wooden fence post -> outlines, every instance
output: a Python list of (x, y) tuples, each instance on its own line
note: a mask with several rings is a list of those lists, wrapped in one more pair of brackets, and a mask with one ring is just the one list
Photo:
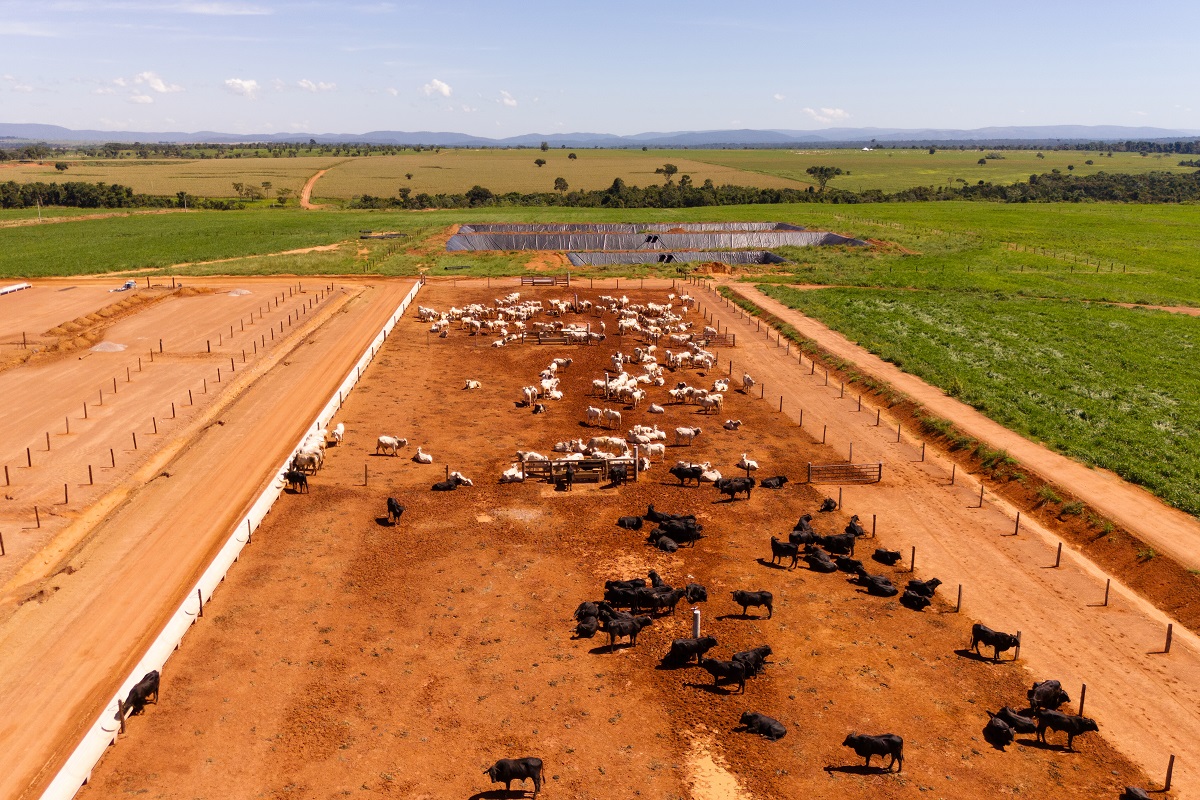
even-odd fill
[(1062, 541), (1057, 544), (1056, 559), (1053, 568), (1059, 568), (1061, 560), (1062, 546)]
[(958, 587), (957, 600), (955, 609), (955, 613), (960, 613), (961, 609), (962, 597), (962, 584), (959, 584)]

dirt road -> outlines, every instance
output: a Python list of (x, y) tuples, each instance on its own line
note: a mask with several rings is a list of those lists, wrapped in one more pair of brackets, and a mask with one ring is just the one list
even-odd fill
[(311, 197), (312, 191), (316, 183), (329, 169), (322, 169), (317, 172), (307, 180), (302, 189), (299, 200), (301, 208), (308, 210), (316, 210), (323, 206), (311, 204)]
[[(1121, 599), (1101, 609), (1105, 576), (1098, 568), (1064, 548), (1063, 568), (1052, 570), (1056, 537), (1024, 520), (1021, 535), (1012, 537), (1014, 512), (990, 495), (982, 508), (975, 508), (980, 484), (960, 478), (949, 487), (950, 466), (929, 458), (921, 463), (918, 445), (894, 442), (895, 427), (874, 427), (875, 413), (859, 412), (851, 398), (839, 399), (839, 387), (822, 385), (821, 373), (811, 374), (765, 336), (734, 307), (727, 306), (713, 292), (695, 290), (715, 319), (738, 334), (732, 374), (747, 372), (765, 382), (766, 402), (775, 405), (782, 394), (785, 415), (795, 421), (803, 407), (805, 429), (818, 439), (825, 424), (833, 462), (845, 460), (852, 442), (855, 462), (884, 462), (886, 479), (879, 485), (845, 489), (846, 511), (877, 516), (884, 529), (901, 531), (906, 547), (917, 546), (918, 562), (951, 585), (964, 584), (964, 613), (997, 629), (1024, 631), (1023, 657), (1036, 679), (1055, 676), (1068, 687), (1088, 683), (1087, 714), (1097, 719), (1111, 741), (1151, 774), (1162, 774), (1167, 752), (1191, 763), (1200, 763), (1200, 644), (1187, 630), (1168, 656), (1161, 655), (1167, 617), (1135, 594), (1121, 588)], [(1032, 444), (968, 409), (960, 416), (961, 405), (869, 354), (811, 320), (740, 284), (734, 288), (868, 374), (877, 374), (978, 438), (1009, 450), (1019, 461), (1029, 459), (1087, 501), (1119, 511), (1134, 524), (1139, 512), (1187, 536), (1195, 523), (1116, 477), (1081, 467)], [(1200, 796), (1200, 775), (1175, 773), (1182, 796)], [(1194, 561), (1200, 548), (1185, 554)]]
[(409, 281), (365, 285), (343, 314), (336, 314), (233, 403), (159, 474), (131, 492), (128, 501), (106, 517), (87, 544), (69, 559), (73, 572), (53, 576), (53, 589), (41, 601), (25, 603), (0, 627), (0, 696), (6, 697), (6, 714), (0, 724), (0, 740), (22, 744), (0, 752), (0, 796), (12, 798), (36, 797), (164, 623), (261, 487), (266, 475), (279, 462), (410, 287)]
[(755, 287), (744, 284), (728, 283), (729, 287), (789, 324), (830, 352), (855, 363), (861, 371), (885, 381), (923, 405), (936, 415), (951, 421), (963, 432), (993, 447), (1005, 450), (1021, 463), (1056, 482), (1092, 507), (1189, 568), (1200, 569), (1200, 522), (1185, 513), (1168, 507), (1147, 491), (1127, 482), (1108, 470), (1086, 467), (1025, 438), (991, 420), (974, 409), (861, 348), (840, 334), (761, 293)]

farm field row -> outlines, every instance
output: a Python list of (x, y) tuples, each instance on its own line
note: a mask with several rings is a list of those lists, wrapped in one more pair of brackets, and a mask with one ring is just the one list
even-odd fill
[(797, 291), (784, 286), (760, 286), (766, 294), (828, 325), (875, 354), (965, 402), (1000, 423), (1081, 462), (1107, 468), (1190, 514), (1200, 515), (1200, 445), (1192, 434), (1200, 425), (1200, 382), (1191, 366), (1200, 337), (1200, 320), (1185, 315), (1084, 303), (939, 293), (835, 289)]
[[(1025, 205), (949, 202), (851, 206), (814, 204), (739, 206), (693, 209), (487, 208), (425, 212), (254, 210), (123, 217), (0, 230), (0, 276), (25, 277), (161, 268), (177, 264), (273, 253), (355, 239), (361, 229), (399, 231), (410, 235), (391, 257), (371, 264), (372, 273), (403, 275), (427, 268), (431, 274), (519, 274), (531, 262), (565, 271), (563, 259), (548, 263), (542, 254), (446, 253), (442, 246), (449, 227), (462, 222), (590, 222), (781, 221), (883, 242), (872, 248), (781, 248), (794, 263), (767, 268), (774, 274), (751, 273), (752, 280), (978, 291), (1172, 305), (1200, 305), (1200, 278), (1193, 266), (1200, 257), (1200, 220), (1191, 207), (1158, 205), (1047, 204)], [(329, 274), (363, 269), (352, 248), (338, 255), (252, 260), (224, 268), (237, 273)], [(589, 271), (606, 275), (653, 274), (656, 266)], [(396, 243), (360, 241), (374, 254)], [(1011, 250), (1007, 242), (1039, 252)], [(445, 266), (463, 266), (467, 269), (447, 272)]]
[[(856, 590), (843, 577), (771, 566), (768, 538), (816, 507), (829, 488), (790, 484), (780, 492), (756, 489), (749, 501), (721, 502), (711, 488), (680, 487), (659, 461), (634, 484), (618, 487), (496, 484), (517, 449), (548, 452), (553, 441), (592, 434), (581, 425), (589, 384), (608, 364), (613, 344), (627, 352), (635, 342), (612, 337), (601, 347), (484, 347), (454, 327), (446, 340), (425, 337), (426, 325), (402, 320), (342, 411), (347, 435), (310, 482), (310, 494), (285, 495), (172, 663), (161, 697), (99, 765), (83, 797), (108, 798), (144, 791), (163, 797), (225, 796), (245, 785), (320, 797), (351, 791), (467, 797), (491, 790), (480, 772), (498, 757), (534, 755), (546, 761), (546, 796), (705, 798), (715, 783), (733, 800), (828, 794), (849, 797), (983, 796), (995, 793), (1092, 798), (1146, 779), (1110, 742), (1154, 765), (1163, 749), (1189, 746), (1165, 737), (1195, 723), (1191, 710), (1167, 733), (1155, 720), (1159, 677), (1136, 647), (1111, 648), (1116, 631), (1139, 641), (1148, 632), (1139, 603), (1122, 595), (1109, 617), (1086, 616), (1074, 593), (1094, 590), (1097, 578), (1072, 561), (1052, 573), (1037, 568), (1051, 549), (1040, 536), (1000, 537), (1012, 522), (998, 507), (967, 511), (969, 489), (946, 490), (940, 464), (914, 463), (911, 445), (898, 448), (828, 389), (822, 391), (777, 349), (754, 337), (723, 353), (790, 400), (782, 417), (773, 402), (731, 391), (721, 415), (743, 420), (735, 433), (690, 405), (668, 405), (662, 416), (625, 407), (623, 424), (702, 425), (693, 447), (669, 447), (665, 459), (709, 460), (724, 472), (747, 450), (766, 474), (801, 475), (806, 461), (835, 462), (851, 436), (860, 460), (886, 462), (884, 483), (846, 489), (846, 510), (816, 518), (821, 531), (841, 530), (849, 513), (880, 517), (879, 539), (863, 546), (920, 547), (917, 575), (968, 584), (968, 613), (955, 616), (941, 600), (922, 615)], [(690, 635), (687, 613), (661, 615), (631, 647), (609, 648), (606, 639), (572, 639), (571, 611), (580, 601), (600, 596), (604, 580), (644, 576), (651, 568), (676, 586), (693, 580), (708, 586), (702, 629), (718, 638), (717, 656), (769, 642), (773, 663), (738, 696), (695, 668), (657, 668), (672, 638)], [(1030, 681), (1054, 675), (1073, 689), (1081, 678), (1093, 684), (1087, 707), (1107, 735), (1080, 738), (1075, 755), (1036, 745), (1027, 736), (1001, 754), (981, 741), (986, 708), (1019, 703)], [(660, 510), (697, 515), (706, 535), (694, 546), (669, 555), (646, 546), (644, 534), (615, 528), (616, 516), (642, 512), (651, 502)], [(962, 654), (973, 613), (1025, 635), (1024, 665), (994, 665)], [(848, 732), (867, 730), (905, 735), (905, 771), (891, 777), (869, 769), (839, 744)], [(538, 417), (512, 402), (553, 356), (573, 357), (562, 375), (566, 399)], [(498, 288), (430, 282), (417, 302), (437, 308), (492, 300)], [(733, 729), (747, 708), (784, 720), (789, 735), (773, 745)], [(384, 432), (405, 437), (435, 457), (432, 465), (374, 455), (375, 437)], [(776, 595), (773, 618), (740, 614), (728, 592), (740, 588), (768, 589)], [(833, 433), (826, 447), (795, 423), (798, 398)], [(428, 491), (446, 467), (469, 475), (476, 485), (445, 494)], [(1165, 668), (1184, 680), (1197, 659), (1184, 649)], [(398, 497), (407, 508), (395, 528), (383, 516), (385, 496)], [(704, 385), (725, 371), (677, 374), (680, 379)], [(1190, 704), (1192, 689), (1177, 682), (1166, 693)], [(665, 289), (627, 292), (635, 300), (662, 298)], [(478, 391), (459, 390), (467, 378), (484, 382)], [(666, 402), (661, 387), (647, 401)]]

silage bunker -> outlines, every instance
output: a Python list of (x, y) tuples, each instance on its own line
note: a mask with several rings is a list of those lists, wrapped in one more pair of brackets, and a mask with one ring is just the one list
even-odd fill
[(687, 261), (715, 261), (727, 263), (778, 263), (779, 257), (765, 251), (770, 247), (839, 245), (866, 246), (865, 242), (829, 232), (811, 231), (795, 225), (768, 223), (668, 223), (646, 224), (607, 223), (515, 223), (464, 225), (447, 241), (446, 250), (452, 252), (497, 250), (501, 251), (532, 250), (570, 251), (572, 264), (624, 264)]

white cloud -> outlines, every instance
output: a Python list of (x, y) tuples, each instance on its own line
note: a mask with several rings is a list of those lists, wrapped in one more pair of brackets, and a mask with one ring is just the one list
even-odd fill
[(111, 87), (99, 87), (93, 91), (93, 94), (100, 95), (111, 95), (116, 93), (115, 89)]
[(138, 93), (139, 94), (134, 94), (129, 98), (129, 102), (137, 104), (151, 104), (155, 102), (152, 97), (146, 94)]
[(470, 113), (476, 110), (476, 109), (466, 104), (461, 105), (461, 110), (466, 113)]
[(518, 104), (517, 100), (507, 91), (501, 90), (501, 98), (500, 102), (507, 107), (516, 107)]
[(134, 77), (133, 82), (139, 85), (146, 85), (152, 90), (159, 93), (173, 93), (183, 91), (183, 87), (177, 84), (168, 84), (159, 76), (155, 73), (150, 71), (145, 71)]
[(17, 92), (26, 93), (30, 93), (34, 91), (33, 87), (31, 85), (18, 83), (13, 85), (12, 89)]
[(169, 13), (190, 14), (208, 16), (259, 16), (273, 14), (272, 10), (266, 7), (236, 2), (205, 2), (187, 1), (165, 2), (161, 0), (154, 2), (146, 2), (142, 0), (123, 0), (108, 2), (99, 2), (95, 0), (88, 0), (84, 2), (66, 0), (54, 4), (55, 9), (61, 11), (80, 11), (84, 12), (107, 11)]
[(274, 78), (269, 84), (271, 88), (275, 91), (279, 92), (286, 91), (287, 85), (282, 79)]
[(785, 99), (784, 95), (780, 93), (776, 93), (773, 95), (773, 99), (777, 101), (781, 101)]
[(314, 82), (307, 79), (301, 79), (297, 85), (303, 90), (314, 93), (330, 91), (336, 89), (336, 83)]
[(847, 111), (839, 108), (826, 108), (814, 109), (805, 107), (802, 111), (816, 121), (825, 124), (844, 121), (851, 116)]
[(420, 91), (427, 96), (432, 96), (436, 94), (440, 95), (444, 97), (448, 97), (452, 95), (452, 87), (437, 78), (433, 78), (430, 82), (421, 87)]
[(399, 93), (398, 89), (393, 87), (389, 87), (384, 91), (388, 94), (394, 97), (397, 97)]
[(113, 79), (112, 83), (116, 86), (121, 87), (125, 87), (128, 85), (128, 81), (126, 79), (118, 77), (118, 78)]
[(260, 90), (260, 86), (256, 80), (250, 79), (231, 78), (224, 81), (224, 86), (230, 91), (235, 94), (241, 95), (249, 99), (256, 99)]

